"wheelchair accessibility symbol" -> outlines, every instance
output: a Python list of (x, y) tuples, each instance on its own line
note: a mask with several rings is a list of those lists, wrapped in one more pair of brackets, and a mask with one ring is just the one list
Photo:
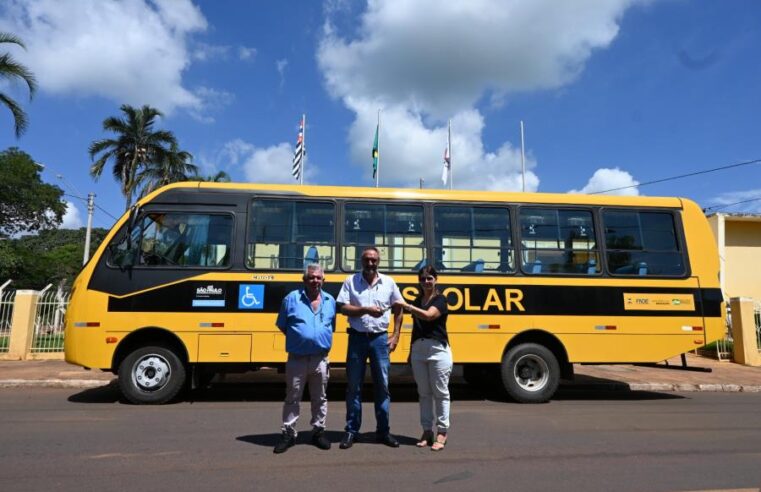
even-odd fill
[(264, 285), (256, 284), (243, 284), (239, 286), (238, 309), (259, 310), (263, 309), (264, 305)]

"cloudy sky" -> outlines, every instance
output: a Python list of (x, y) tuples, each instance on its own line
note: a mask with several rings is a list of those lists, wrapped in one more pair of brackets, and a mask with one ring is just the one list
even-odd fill
[[(30, 103), (23, 87), (0, 81), (0, 90), (23, 102), (30, 116), (29, 131), (16, 140), (9, 111), (0, 107), (0, 149), (16, 145), (45, 165), (44, 178), (65, 188), (71, 204), (64, 226), (79, 227), (86, 213), (79, 196), (95, 191), (99, 207), (94, 224), (108, 228), (122, 211), (124, 201), (107, 171), (97, 183), (89, 177), (88, 144), (106, 136), (100, 126), (106, 117), (118, 114), (120, 104), (151, 104), (165, 113), (161, 126), (173, 131), (206, 175), (223, 169), (237, 181), (294, 182), (289, 172), (300, 115), (307, 113), (307, 183), (329, 185), (372, 186), (371, 149), (379, 108), (381, 112), (381, 185), (397, 187), (439, 187), (448, 123), (451, 119), (454, 187), (460, 189), (521, 190), (520, 121), (525, 122), (526, 191), (585, 193), (623, 188), (611, 193), (687, 196), (707, 208), (761, 197), (761, 163), (636, 188), (632, 185), (761, 158), (761, 3), (753, 0), (573, 0), (471, 0), (443, 2), (430, 0), (231, 2), (176, 0), (5, 0), (0, 7), (0, 30), (20, 35), (28, 49), (1, 46), (35, 73), (41, 89)], [(721, 209), (725, 211), (761, 211), (760, 199)]]

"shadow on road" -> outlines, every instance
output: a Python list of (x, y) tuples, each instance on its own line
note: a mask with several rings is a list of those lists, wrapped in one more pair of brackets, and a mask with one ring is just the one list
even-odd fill
[[(240, 436), (235, 439), (239, 441), (265, 447), (274, 447), (279, 440), (281, 434), (277, 433), (270, 433), (266, 434), (260, 434)], [(374, 444), (382, 447), (383, 444), (375, 442), (375, 432), (366, 432), (358, 435), (355, 443), (368, 444)], [(330, 442), (336, 447), (344, 436), (344, 432), (326, 430), (325, 435)], [(296, 445), (311, 445), (311, 431), (300, 431), (296, 440)], [(394, 434), (401, 446), (415, 446), (417, 439), (412, 437)]]
[[(185, 391), (175, 403), (188, 402), (283, 402), (286, 385), (282, 382), (221, 382), (212, 384), (207, 388)], [(595, 401), (656, 400), (681, 399), (685, 397), (674, 393), (665, 392), (631, 391), (626, 384), (616, 381), (589, 377), (585, 377), (575, 383), (562, 385), (552, 400), (561, 401)], [(510, 403), (514, 402), (494, 385), (483, 387), (475, 387), (460, 380), (451, 382), (450, 387), (452, 401), (486, 401)], [(121, 395), (116, 383), (112, 382), (104, 386), (81, 391), (70, 396), (67, 400), (74, 403), (107, 404), (118, 403), (129, 404)], [(414, 382), (391, 383), (392, 402), (418, 402), (418, 396)], [(328, 384), (328, 401), (344, 401), (347, 383), (341, 380)], [(372, 384), (365, 384), (362, 397), (364, 402), (373, 402)], [(302, 401), (309, 401), (308, 388)]]

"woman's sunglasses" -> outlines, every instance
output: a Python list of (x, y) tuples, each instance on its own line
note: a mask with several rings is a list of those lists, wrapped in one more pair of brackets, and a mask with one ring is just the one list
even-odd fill
[(420, 282), (430, 281), (434, 281), (437, 279), (433, 276), (423, 276), (419, 277), (419, 279)]

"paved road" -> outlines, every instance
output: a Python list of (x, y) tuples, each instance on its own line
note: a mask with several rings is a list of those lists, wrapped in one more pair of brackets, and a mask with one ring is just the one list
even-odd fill
[[(58, 389), (0, 389), (0, 490), (100, 490), (143, 489), (226, 490), (324, 490), (380, 489), (493, 490), (676, 491), (722, 489), (757, 489), (761, 484), (761, 394), (691, 393), (565, 393), (546, 405), (521, 405), (488, 399), (463, 386), (455, 386), (450, 443), (440, 454), (412, 446), (419, 433), (413, 387), (393, 386), (392, 425), (403, 444), (399, 450), (364, 442), (349, 450), (320, 451), (306, 443), (307, 432), (298, 437), (301, 443), (281, 456), (271, 453), (276, 439), (283, 387), (274, 383), (242, 386), (231, 385), (194, 394), (192, 401), (158, 407), (134, 406), (119, 402), (117, 393), (110, 387), (81, 391)], [(341, 439), (342, 404), (330, 404), (329, 437), (336, 442)], [(372, 408), (364, 407), (368, 419), (363, 430), (373, 431)], [(330, 390), (334, 403), (340, 397), (341, 387)]]

